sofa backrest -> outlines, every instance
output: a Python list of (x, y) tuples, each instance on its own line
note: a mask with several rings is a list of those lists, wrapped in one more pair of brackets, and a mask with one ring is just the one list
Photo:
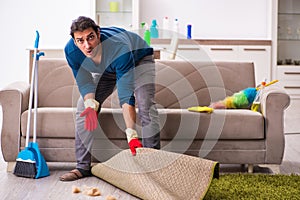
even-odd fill
[(78, 98), (79, 96), (79, 92), (71, 69), (65, 59), (53, 58), (49, 58), (45, 59), (41, 58), (38, 65), (38, 103), (39, 107), (76, 107)]
[[(156, 60), (156, 101), (159, 108), (187, 108), (191, 106), (203, 105), (208, 105), (213, 101), (224, 99), (225, 97), (248, 87), (255, 87), (254, 63), (230, 62), (195, 62), (168, 60)], [(46, 107), (76, 107), (77, 101), (79, 94), (72, 72), (65, 59), (40, 59), (39, 64), (39, 106)], [(104, 102), (102, 107), (119, 107), (117, 93), (115, 92)]]
[(212, 102), (220, 100), (234, 93), (249, 87), (255, 87), (254, 63), (230, 62), (191, 62), (187, 61), (159, 60), (156, 67), (157, 72), (156, 81), (157, 86), (156, 89), (156, 102), (165, 108), (186, 108), (199, 105), (203, 106), (208, 105)]

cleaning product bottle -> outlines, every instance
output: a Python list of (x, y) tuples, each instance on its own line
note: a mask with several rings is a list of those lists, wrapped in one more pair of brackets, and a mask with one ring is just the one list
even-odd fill
[(258, 112), (261, 112), (260, 102), (261, 102), (262, 95), (264, 91), (264, 88), (266, 84), (266, 81), (263, 81), (260, 86), (258, 90), (257, 89), (257, 93), (251, 107), (251, 110)]
[(151, 42), (151, 35), (148, 24), (146, 22), (144, 25), (145, 32), (144, 30), (144, 39), (149, 46), (150, 46)]
[(158, 38), (159, 36), (159, 35), (157, 27), (158, 27), (156, 19), (153, 19), (152, 22), (152, 24), (150, 28), (151, 38)]
[(169, 19), (167, 16), (163, 18), (163, 28), (162, 32), (163, 34), (163, 38), (170, 38), (170, 26)]
[(177, 18), (175, 20), (174, 18), (173, 31), (175, 32), (179, 32), (179, 22)]
[(174, 18), (173, 29), (173, 36), (176, 36), (177, 37), (179, 33), (179, 22), (177, 18), (175, 20)]
[(189, 24), (187, 26), (187, 39), (191, 39), (192, 38), (191, 33), (192, 26), (193, 25)]

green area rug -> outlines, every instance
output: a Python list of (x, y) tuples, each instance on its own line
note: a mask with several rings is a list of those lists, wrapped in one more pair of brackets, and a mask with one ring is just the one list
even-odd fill
[(222, 175), (221, 174), (219, 179), (213, 179), (209, 189), (204, 199), (207, 200), (238, 199), (238, 200), (253, 199), (284, 200), (282, 199), (295, 200), (300, 199), (300, 175), (283, 175), (275, 174), (277, 175), (257, 174), (226, 174)]

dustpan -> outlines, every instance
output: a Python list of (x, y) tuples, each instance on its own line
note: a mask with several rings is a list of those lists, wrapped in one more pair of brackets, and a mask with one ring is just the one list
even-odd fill
[(31, 152), (33, 152), (35, 158), (36, 164), (36, 174), (35, 178), (37, 179), (43, 177), (49, 176), (50, 174), (49, 169), (46, 162), (39, 149), (38, 144), (39, 143), (34, 142), (30, 142), (28, 147)]

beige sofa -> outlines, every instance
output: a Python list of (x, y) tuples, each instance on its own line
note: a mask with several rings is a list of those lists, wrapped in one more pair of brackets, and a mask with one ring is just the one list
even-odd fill
[[(254, 87), (255, 81), (253, 63), (223, 62), (210, 63), (206, 62), (168, 61), (156, 60), (156, 99), (159, 111), (161, 130), (161, 141), (162, 149), (206, 158), (228, 164), (248, 164), (250, 172), (254, 164), (281, 164), (285, 146), (283, 126), (284, 111), (290, 103), (290, 98), (285, 92), (274, 86), (266, 88), (261, 102), (262, 114), (248, 109), (215, 110), (212, 114), (187, 111), (188, 107), (200, 105), (209, 105), (211, 101), (216, 101), (248, 87)], [(41, 59), (39, 65), (39, 98), (37, 140), (42, 153), (48, 162), (75, 162), (74, 143), (74, 117), (76, 109), (76, 105), (79, 94), (73, 78), (71, 70), (64, 59)], [(17, 82), (9, 85), (0, 91), (0, 101), (3, 112), (3, 123), (1, 139), (1, 146), (4, 159), (8, 164), (8, 170), (12, 169), (15, 160), (19, 151), (24, 148), (29, 94), (29, 84), (24, 82)], [(116, 93), (114, 93), (103, 105), (99, 119), (100, 127), (97, 131), (93, 152), (95, 160), (104, 161), (122, 149), (128, 148), (128, 146), (124, 132), (125, 127), (121, 111), (118, 105)]]

